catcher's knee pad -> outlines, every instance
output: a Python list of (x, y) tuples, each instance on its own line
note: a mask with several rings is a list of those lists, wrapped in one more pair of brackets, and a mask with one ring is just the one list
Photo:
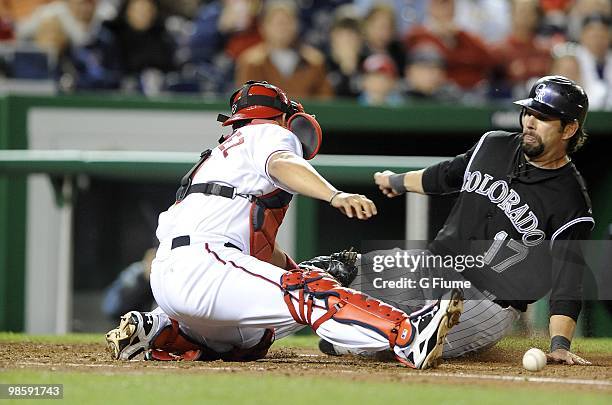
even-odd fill
[[(297, 323), (309, 325), (315, 332), (323, 322), (332, 319), (345, 324), (352, 324), (367, 328), (374, 331), (387, 339), (391, 348), (398, 347), (403, 348), (410, 345), (414, 337), (413, 328), (406, 313), (358, 291), (343, 287), (327, 273), (321, 270), (312, 269), (303, 271), (291, 271), (284, 274), (281, 278), (281, 283), (284, 293), (284, 298), (291, 314)], [(324, 304), (325, 313), (316, 320), (311, 319), (315, 303), (315, 299)], [(294, 297), (290, 292), (297, 292), (298, 298)], [(297, 301), (297, 310), (295, 305), (293, 301)]]

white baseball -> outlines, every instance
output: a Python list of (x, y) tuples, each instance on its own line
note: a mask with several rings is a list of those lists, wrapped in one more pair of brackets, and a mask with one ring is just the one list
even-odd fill
[(546, 356), (544, 352), (537, 348), (532, 348), (525, 352), (522, 360), (524, 368), (529, 371), (539, 371), (543, 369), (547, 362)]

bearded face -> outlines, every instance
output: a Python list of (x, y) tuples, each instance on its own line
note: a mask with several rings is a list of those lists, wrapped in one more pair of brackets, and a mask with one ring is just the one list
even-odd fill
[(536, 158), (548, 152), (550, 148), (556, 149), (562, 141), (563, 127), (559, 118), (551, 117), (530, 109), (525, 109), (522, 114), (523, 133), (522, 134), (522, 149), (526, 156), (530, 158)]
[(533, 131), (526, 129), (523, 132), (522, 149), (526, 156), (530, 158), (534, 158), (540, 156), (544, 152), (545, 148), (544, 142), (540, 136)]

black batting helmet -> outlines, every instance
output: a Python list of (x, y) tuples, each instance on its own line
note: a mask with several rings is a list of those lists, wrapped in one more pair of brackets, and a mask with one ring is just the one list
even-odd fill
[(546, 116), (572, 121), (577, 120), (581, 127), (584, 122), (588, 108), (588, 99), (586, 94), (582, 88), (573, 81), (562, 76), (545, 76), (535, 82), (530, 91), (529, 98), (513, 102), (522, 106), (529, 110), (533, 110)]
[(565, 122), (570, 122), (577, 121), (580, 126), (570, 145), (570, 152), (576, 150), (576, 144), (582, 144), (586, 136), (583, 130), (583, 126), (588, 110), (588, 98), (582, 87), (566, 77), (555, 75), (557, 76), (545, 76), (535, 82), (530, 91), (529, 98), (516, 101), (514, 103), (524, 108), (554, 119), (560, 119)]

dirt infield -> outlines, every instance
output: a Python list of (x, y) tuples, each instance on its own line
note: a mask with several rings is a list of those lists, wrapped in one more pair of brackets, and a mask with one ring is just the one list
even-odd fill
[(5, 342), (0, 345), (0, 370), (28, 369), (93, 373), (161, 373), (170, 370), (174, 373), (211, 373), (220, 372), (243, 373), (267, 372), (282, 375), (345, 378), (353, 380), (382, 381), (398, 381), (428, 383), (495, 385), (512, 383), (534, 387), (553, 387), (560, 384), (566, 389), (612, 392), (612, 354), (594, 354), (587, 356), (594, 364), (587, 367), (555, 365), (548, 365), (540, 373), (527, 372), (519, 365), (523, 351), (495, 348), (476, 356), (443, 362), (437, 369), (421, 371), (407, 369), (396, 362), (350, 357), (333, 357), (324, 355), (313, 349), (272, 348), (265, 359), (250, 363), (212, 362), (152, 362), (138, 361), (124, 362), (110, 360), (103, 344), (63, 344), (20, 342)]

